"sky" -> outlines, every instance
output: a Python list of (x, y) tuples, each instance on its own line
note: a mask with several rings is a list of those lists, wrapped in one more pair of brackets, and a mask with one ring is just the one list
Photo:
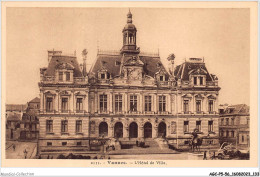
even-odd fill
[[(167, 56), (173, 52), (176, 56), (175, 61), (175, 65), (181, 64), (186, 59), (194, 57), (203, 57), (207, 68), (210, 73), (217, 75), (221, 89), (219, 93), (219, 104), (249, 104), (250, 90), (249, 92), (250, 70), (250, 44), (250, 14), (249, 9), (242, 8), (240, 9), (195, 9), (139, 8), (130, 8), (133, 15), (133, 22), (137, 29), (137, 44), (142, 52), (155, 53), (159, 52), (163, 64), (168, 68)], [(47, 50), (62, 50), (64, 54), (73, 54), (75, 50), (79, 62), (82, 63), (82, 58), (81, 53), (83, 49), (88, 49), (87, 63), (88, 69), (92, 65), (96, 58), (98, 48), (101, 50), (114, 50), (119, 51), (122, 46), (122, 30), (126, 23), (127, 18), (128, 8), (14, 8), (8, 7), (6, 17), (7, 21), (6, 26), (6, 49), (6, 104), (24, 104), (39, 95), (38, 83), (40, 80), (40, 68), (48, 66), (47, 54)]]

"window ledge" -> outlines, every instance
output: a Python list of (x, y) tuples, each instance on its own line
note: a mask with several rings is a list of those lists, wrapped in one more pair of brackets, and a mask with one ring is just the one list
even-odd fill
[(81, 132), (76, 132), (76, 135), (83, 135), (85, 133)]
[(50, 135), (54, 135), (54, 132), (46, 132), (46, 134)]
[(62, 132), (61, 135), (69, 135), (69, 133), (67, 132)]

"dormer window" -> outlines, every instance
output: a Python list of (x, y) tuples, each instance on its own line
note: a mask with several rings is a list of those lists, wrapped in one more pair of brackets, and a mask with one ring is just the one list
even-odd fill
[(163, 75), (160, 76), (160, 81), (165, 81), (165, 79)]
[(70, 72), (66, 72), (66, 81), (70, 81)]
[(204, 76), (193, 76), (193, 85), (196, 86), (201, 86), (205, 85), (204, 79), (205, 81), (204, 77), (205, 78)]
[(100, 77), (101, 79), (105, 79), (106, 77), (105, 78), (106, 74), (104, 73), (102, 73)]

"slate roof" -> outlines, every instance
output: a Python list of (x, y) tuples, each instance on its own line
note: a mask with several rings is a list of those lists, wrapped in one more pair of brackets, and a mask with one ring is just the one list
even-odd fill
[(6, 111), (22, 111), (26, 110), (26, 107), (28, 106), (21, 104), (6, 104)]
[(36, 97), (29, 102), (31, 103), (40, 103), (40, 98)]
[(245, 104), (239, 104), (235, 105), (231, 105), (226, 108), (224, 112), (224, 114), (250, 114), (250, 111), (249, 106), (248, 106)]
[(189, 72), (193, 70), (200, 69), (205, 70), (206, 72), (206, 81), (213, 81), (213, 79), (207, 69), (204, 62), (197, 62), (197, 63), (185, 61), (185, 62), (180, 65), (176, 66), (175, 70), (174, 71), (175, 76), (179, 79), (186, 81), (189, 81)]
[[(116, 76), (120, 74), (120, 65), (116, 65), (116, 62), (121, 63), (122, 57), (122, 55), (104, 54), (98, 54), (97, 57), (96, 61), (92, 67), (90, 71), (95, 73), (96, 77), (98, 72), (102, 67), (102, 63), (107, 70), (109, 74), (113, 76), (112, 77)], [(159, 71), (160, 69), (160, 67), (158, 67), (158, 63), (160, 64), (163, 69), (167, 72), (167, 74), (166, 79), (169, 76), (167, 71), (161, 62), (159, 56), (145, 56), (139, 55), (140, 60), (144, 63), (144, 70), (145, 74), (150, 75), (148, 76), (154, 77), (155, 73)]]
[(20, 115), (16, 114), (11, 114), (13, 115), (9, 115), (7, 118), (8, 121), (20, 121)]
[(57, 66), (59, 66), (64, 63), (65, 65), (66, 63), (72, 65), (74, 68), (74, 77), (81, 77), (83, 76), (78, 63), (77, 60), (78, 59), (74, 56), (67, 56), (57, 55), (53, 55), (51, 59), (48, 66), (47, 70), (45, 72), (45, 76), (55, 76), (55, 70)]

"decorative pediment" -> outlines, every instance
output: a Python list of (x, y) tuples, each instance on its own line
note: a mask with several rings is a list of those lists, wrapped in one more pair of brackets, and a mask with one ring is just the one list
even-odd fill
[(61, 69), (73, 70), (74, 69), (73, 65), (72, 65), (69, 63), (61, 63), (57, 65), (56, 64), (56, 69), (60, 70)]
[(216, 95), (210, 94), (206, 96), (208, 97), (206, 98), (211, 99), (216, 99)]
[(185, 98), (192, 98), (192, 95), (190, 94), (183, 94), (182, 97)]
[(79, 91), (74, 94), (77, 96), (86, 96), (86, 93)]
[(124, 64), (124, 66), (143, 66), (144, 64), (139, 58), (138, 56), (132, 56), (131, 58), (127, 60)]
[(47, 91), (43, 93), (46, 95), (55, 95), (57, 94), (53, 91)]
[(61, 95), (70, 95), (70, 93), (68, 91), (64, 90), (65, 91), (61, 91), (60, 94)]
[(195, 94), (195, 96), (194, 94), (195, 98), (201, 98), (201, 99), (205, 97), (201, 94)]
[(203, 75), (207, 74), (207, 71), (201, 68), (197, 68), (195, 69), (194, 69), (190, 71), (189, 70), (189, 75)]

